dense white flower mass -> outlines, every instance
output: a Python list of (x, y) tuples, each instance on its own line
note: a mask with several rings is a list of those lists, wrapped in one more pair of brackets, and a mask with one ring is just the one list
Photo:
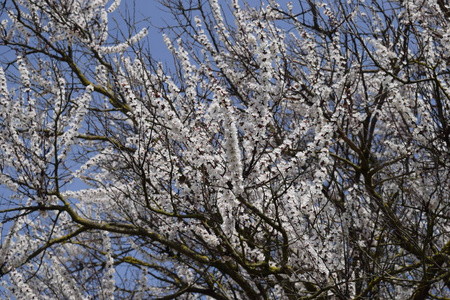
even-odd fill
[[(286, 4), (274, 1), (163, 1), (175, 20), (167, 25), (163, 38), (175, 63), (155, 62), (147, 46), (149, 27), (133, 18), (120, 0), (5, 0), (0, 22), (0, 43), (6, 54), (0, 61), (0, 297), (7, 299), (414, 299), (442, 299), (450, 297), (450, 189), (450, 102), (449, 71), (450, 11), (443, 1), (404, 0), (300, 1)], [(119, 16), (130, 16), (122, 22), (113, 21)]]

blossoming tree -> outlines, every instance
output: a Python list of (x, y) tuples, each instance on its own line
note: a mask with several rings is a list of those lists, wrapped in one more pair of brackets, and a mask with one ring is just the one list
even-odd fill
[(128, 23), (129, 28), (114, 29), (109, 15), (119, 7), (120, 0), (3, 0), (0, 37), (4, 54), (0, 70), (0, 164), (1, 204), (0, 293), (5, 297), (20, 299), (441, 299), (450, 296), (450, 113), (450, 10), (444, 0), (302, 1), (281, 5), (272, 0), (255, 6), (239, 1), (168, 1), (164, 3), (178, 22), (166, 30), (165, 40), (176, 61), (171, 69), (153, 60), (146, 48), (147, 30)]

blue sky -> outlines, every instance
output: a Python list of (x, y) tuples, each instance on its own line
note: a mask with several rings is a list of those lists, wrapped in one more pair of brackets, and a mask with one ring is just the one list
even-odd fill
[(147, 22), (138, 23), (138, 30), (140, 30), (139, 25), (143, 27), (145, 26), (149, 26), (149, 33), (148, 37), (150, 44), (151, 53), (155, 59), (162, 61), (171, 59), (171, 56), (163, 40), (162, 33), (157, 27), (162, 27), (166, 24), (174, 24), (174, 18), (168, 13), (166, 8), (156, 0), (122, 0), (122, 4), (118, 8), (123, 11), (127, 5), (131, 7), (133, 6), (133, 2), (135, 2), (136, 14), (137, 20), (144, 20), (148, 18), (149, 23)]

